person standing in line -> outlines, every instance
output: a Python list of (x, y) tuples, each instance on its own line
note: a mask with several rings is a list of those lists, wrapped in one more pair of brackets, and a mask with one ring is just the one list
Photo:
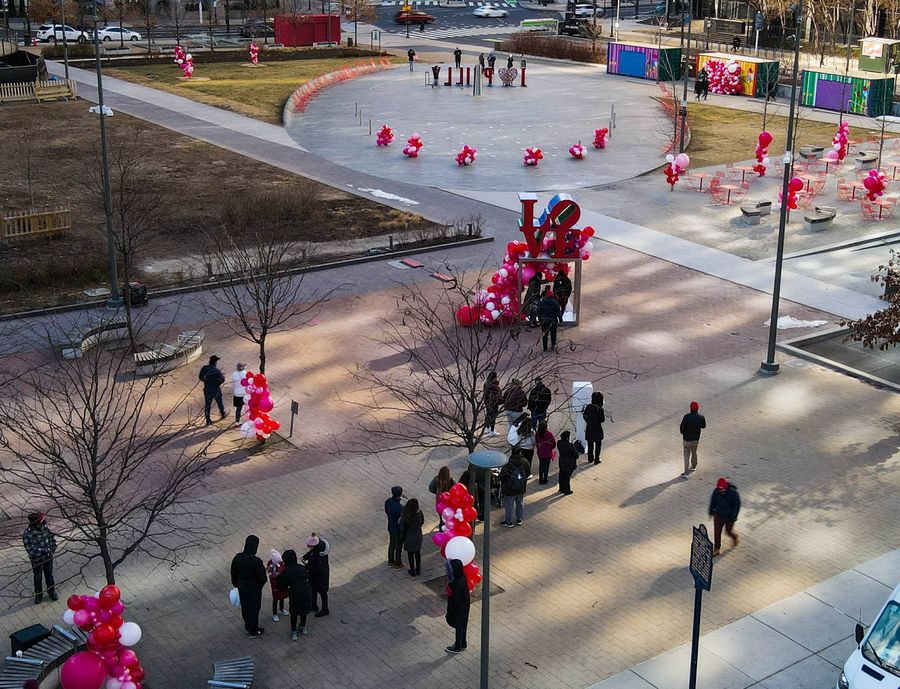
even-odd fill
[(566, 430), (561, 433), (557, 448), (559, 455), (559, 492), (564, 495), (568, 495), (572, 494), (571, 485), (571, 477), (576, 468), (578, 453), (570, 439), (570, 431)]
[(402, 487), (394, 485), (391, 489), (391, 497), (385, 500), (384, 507), (384, 511), (387, 517), (387, 525), (389, 537), (388, 558), (388, 565), (398, 569), (403, 568), (402, 557), (402, 540), (401, 527), (399, 522), (403, 507), (401, 503), (402, 493)]
[(543, 282), (542, 279), (542, 273), (536, 272), (528, 281), (526, 290), (522, 302), (522, 313), (527, 316), (530, 328), (539, 326), (538, 317), (538, 305), (540, 301)]
[(462, 51), (457, 47), (453, 52), (455, 64), (456, 69), (461, 67)]
[(480, 71), (483, 73), (485, 69), (485, 56), (483, 52), (479, 54), (478, 60)]
[(411, 47), (407, 52), (408, 61), (409, 67), (409, 71), (412, 72), (414, 71), (414, 62), (416, 58), (416, 53)]
[(487, 61), (489, 69), (494, 70), (496, 60), (496, 56), (493, 51), (488, 55)]
[[(302, 559), (308, 568), (310, 585), (312, 593), (312, 605), (311, 610), (315, 613), (314, 617), (321, 617), (329, 615), (328, 596), (330, 568), (329, 561), (330, 545), (326, 540), (313, 533), (305, 542), (309, 549)], [(320, 610), (318, 603), (320, 596), (322, 602)]]
[(522, 382), (518, 378), (513, 378), (503, 392), (502, 397), (502, 402), (509, 426), (512, 428), (520, 417), (527, 404), (527, 397), (522, 386)]
[(538, 425), (535, 435), (535, 447), (539, 461), (539, 484), (543, 485), (548, 483), (549, 469), (551, 460), (552, 460), (557, 446), (557, 442), (553, 434), (549, 430), (546, 421), (541, 421)]
[(52, 601), (58, 601), (53, 572), (53, 560), (56, 548), (55, 536), (47, 524), (44, 514), (40, 513), (30, 513), (28, 517), (28, 525), (23, 533), (23, 546), (30, 560), (33, 575), (34, 595), (34, 604), (40, 604), (45, 590)]
[(687, 479), (692, 472), (696, 470), (698, 463), (698, 446), (701, 433), (706, 427), (705, 417), (699, 413), (700, 404), (693, 400), (689, 405), (690, 412), (684, 416), (680, 424), (680, 431), (683, 440), (684, 472), (681, 477)]
[(210, 425), (213, 423), (211, 419), (211, 408), (214, 400), (217, 404), (222, 418), (225, 418), (226, 414), (224, 407), (221, 388), (225, 381), (224, 376), (221, 371), (217, 366), (220, 357), (214, 355), (209, 358), (208, 364), (203, 366), (199, 373), (199, 380), (203, 382), (204, 386), (204, 410), (206, 425)]
[[(308, 636), (307, 625), (308, 615), (312, 607), (312, 594), (308, 570), (304, 565), (298, 562), (297, 555), (293, 549), (285, 551), (283, 556), (284, 562), (284, 570), (278, 577), (278, 585), (286, 590), (290, 603), (290, 637), (292, 641), (296, 641), (299, 635)], [(300, 626), (298, 631), (298, 617)]]
[(240, 418), (244, 403), (245, 389), (241, 382), (245, 376), (245, 364), (241, 363), (236, 363), (236, 369), (232, 374), (232, 385), (233, 405), (235, 409), (235, 425), (240, 427), (241, 423)]
[(571, 280), (563, 270), (559, 270), (553, 281), (552, 291), (556, 299), (560, 306), (561, 312), (564, 314), (573, 289)]
[(602, 425), (606, 419), (603, 407), (604, 399), (602, 392), (593, 392), (590, 403), (584, 408), (582, 415), (586, 424), (585, 437), (587, 444), (587, 458), (588, 464), (601, 464), (601, 449), (604, 433)]
[(741, 505), (740, 497), (735, 485), (731, 483), (724, 477), (720, 477), (712, 494), (709, 507), (709, 515), (714, 521), (714, 543), (713, 556), (719, 556), (721, 547), (721, 536), (723, 528), (731, 538), (735, 547), (739, 544), (739, 537), (734, 530), (734, 524), (737, 519)]
[(548, 409), (552, 400), (552, 395), (550, 389), (545, 385), (540, 377), (534, 379), (534, 386), (529, 393), (528, 400), (528, 409), (531, 415), (532, 421), (532, 429), (536, 428), (539, 423), (547, 419)]
[(448, 579), (446, 589), (448, 594), (447, 607), (445, 618), (447, 624), (455, 630), (455, 637), (454, 644), (447, 647), (447, 651), (454, 654), (462, 652), (467, 648), (466, 635), (470, 605), (470, 598), (467, 580), (465, 576), (462, 561), (458, 559), (453, 559), (445, 562), (445, 571)]
[(530, 419), (527, 413), (523, 413), (515, 423), (508, 433), (508, 441), (512, 449), (519, 452), (525, 459), (528, 466), (528, 477), (531, 478), (535, 444), (535, 438)]
[(486, 379), (483, 390), (483, 403), (485, 407), (485, 426), (488, 436), (493, 437), (499, 435), (495, 429), (496, 420), (502, 398), (502, 391), (496, 371), (491, 371)]
[(559, 304), (552, 294), (549, 288), (545, 288), (538, 306), (538, 317), (542, 331), (542, 337), (543, 351), (548, 352), (548, 336), (550, 343), (550, 348), (555, 351), (557, 347), (557, 332), (558, 324), (562, 322), (562, 314)]
[[(440, 468), (437, 475), (429, 482), (428, 490), (435, 495), (435, 507), (437, 504), (438, 498), (443, 492), (448, 492), (455, 483), (451, 476), (449, 467), (445, 465)], [(439, 522), (438, 531), (443, 525), (442, 515), (439, 512)]]
[(272, 591), (272, 620), (277, 623), (280, 619), (279, 614), (284, 617), (286, 614), (284, 601), (288, 596), (288, 591), (278, 583), (278, 577), (285, 569), (285, 564), (281, 555), (278, 551), (273, 549), (270, 553), (270, 559), (266, 565), (266, 569)]
[[(520, 452), (514, 450), (508, 463), (501, 468), (500, 477), (505, 513), (505, 518), (499, 525), (509, 528), (523, 523), (524, 517), (524, 501), (529, 473), (527, 462)], [(516, 520), (513, 524), (513, 508), (515, 508)]]
[(423, 536), (424, 515), (421, 510), (417, 499), (411, 498), (403, 508), (399, 521), (401, 529), (403, 547), (407, 554), (410, 576), (417, 576), (421, 574), (421, 551)]
[(257, 555), (259, 544), (259, 538), (253, 534), (246, 537), (244, 550), (234, 557), (231, 564), (231, 584), (238, 589), (241, 611), (246, 633), (253, 639), (257, 638), (265, 632), (264, 628), (259, 626), (258, 619), (261, 606), (261, 599), (262, 591), (268, 579), (266, 569), (262, 561)]

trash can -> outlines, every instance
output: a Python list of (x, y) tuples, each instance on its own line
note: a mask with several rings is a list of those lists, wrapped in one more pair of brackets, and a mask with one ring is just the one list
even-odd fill
[(350, 48), (354, 47), (354, 45), (353, 38), (349, 37), (347, 39), (347, 44), (348, 48)]

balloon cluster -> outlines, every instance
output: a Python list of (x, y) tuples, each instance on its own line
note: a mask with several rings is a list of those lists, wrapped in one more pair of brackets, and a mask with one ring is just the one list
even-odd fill
[(432, 540), (447, 560), (459, 559), (462, 563), (470, 592), (482, 579), (478, 567), (473, 561), (476, 553), (475, 546), (471, 538), (473, 532), (471, 524), (477, 517), (477, 512), (474, 506), (474, 499), (464, 484), (458, 483), (452, 486), (449, 492), (440, 493), (436, 501), (436, 510), (441, 516), (443, 523), (440, 531), (432, 536)]
[(670, 191), (674, 191), (674, 185), (679, 181), (680, 177), (687, 169), (690, 163), (689, 155), (682, 153), (675, 155), (670, 154), (666, 156), (667, 164), (663, 170), (667, 178), (667, 182), (670, 186)]
[(194, 70), (192, 54), (188, 53), (185, 53), (180, 45), (176, 45), (174, 62), (182, 71), (182, 78), (191, 78)]
[(416, 133), (407, 140), (407, 145), (402, 149), (403, 154), (411, 158), (417, 158), (420, 151), (424, 144), (420, 136)]
[(850, 126), (848, 122), (845, 121), (840, 124), (836, 133), (833, 138), (833, 149), (837, 154), (832, 158), (840, 161), (844, 160), (848, 151), (849, 146)]
[(464, 144), (463, 149), (454, 157), (458, 166), (467, 166), (473, 164), (476, 159), (477, 149)]
[[(789, 180), (788, 187), (787, 207), (791, 210), (796, 210), (798, 206), (798, 193), (804, 188), (804, 183), (802, 179), (795, 177)], [(779, 201), (784, 204), (783, 193), (779, 191)]]
[(249, 419), (241, 425), (240, 432), (245, 437), (255, 436), (260, 442), (264, 442), (272, 433), (280, 428), (280, 423), (268, 416), (274, 407), (269, 392), (266, 376), (260, 373), (254, 374), (248, 371), (245, 376), (240, 382), (245, 391), (244, 400), (247, 405)]
[(250, 45), (249, 50), (250, 61), (254, 65), (258, 64), (259, 47), (254, 40)]
[(525, 166), (537, 166), (543, 157), (543, 154), (540, 148), (526, 148), (523, 157), (523, 162)]
[(726, 63), (720, 60), (709, 60), (706, 66), (707, 71), (709, 74), (709, 90), (713, 93), (728, 95), (733, 95), (739, 93), (741, 89), (741, 83), (740, 66), (734, 59)]
[(124, 622), (122, 615), (126, 606), (120, 601), (121, 593), (116, 585), (107, 585), (96, 596), (74, 595), (69, 597), (63, 619), (69, 625), (73, 624), (88, 633), (87, 650), (73, 655), (63, 665), (60, 674), (60, 683), (63, 689), (140, 689), (145, 673), (134, 651), (129, 648), (140, 641), (142, 633), (140, 628), (135, 622)]
[(883, 172), (874, 169), (869, 171), (868, 176), (863, 181), (863, 185), (867, 190), (867, 197), (871, 202), (883, 194), (887, 186), (887, 180)]
[(604, 149), (606, 146), (609, 132), (608, 128), (601, 128), (599, 129), (595, 129), (594, 132), (593, 146), (597, 149)]
[(579, 143), (573, 145), (569, 148), (569, 152), (572, 157), (578, 160), (584, 159), (586, 152), (586, 148)]
[(376, 136), (376, 146), (388, 146), (395, 138), (393, 131), (388, 125), (384, 124)]
[(762, 131), (759, 135), (755, 153), (757, 163), (753, 167), (754, 171), (757, 172), (760, 177), (765, 176), (767, 170), (770, 162), (767, 156), (769, 147), (773, 139), (772, 135), (767, 131)]

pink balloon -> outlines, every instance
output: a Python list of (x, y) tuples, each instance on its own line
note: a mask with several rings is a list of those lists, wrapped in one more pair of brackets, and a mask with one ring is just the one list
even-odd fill
[(110, 609), (113, 615), (121, 615), (125, 609), (125, 605), (121, 601), (117, 601)]
[(131, 667), (137, 663), (138, 659), (136, 653), (129, 649), (125, 649), (119, 657), (120, 663), (126, 667)]
[(90, 612), (84, 609), (82, 609), (75, 612), (74, 618), (74, 622), (77, 626), (81, 627), (90, 624), (91, 620)]
[(109, 609), (102, 609), (97, 612), (97, 617), (101, 622), (105, 623), (109, 621), (113, 615)]
[(107, 671), (100, 657), (93, 653), (85, 651), (71, 656), (63, 665), (60, 675), (61, 686), (65, 689), (100, 689), (107, 675)]
[(98, 610), (100, 607), (99, 601), (96, 597), (90, 596), (84, 596), (83, 599), (84, 605), (84, 609), (92, 612)]

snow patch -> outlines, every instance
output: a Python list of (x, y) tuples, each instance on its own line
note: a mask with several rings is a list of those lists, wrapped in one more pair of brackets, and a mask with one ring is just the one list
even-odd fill
[(377, 198), (396, 201), (408, 205), (420, 205), (417, 201), (383, 191), (379, 189), (362, 188), (358, 188), (358, 191), (368, 193)]
[[(815, 320), (807, 321), (796, 319), (789, 315), (779, 316), (777, 323), (777, 329), (780, 330), (800, 328), (809, 328), (818, 327), (827, 324), (828, 321), (822, 320)], [(767, 327), (770, 325), (771, 319), (769, 319), (763, 325)]]

